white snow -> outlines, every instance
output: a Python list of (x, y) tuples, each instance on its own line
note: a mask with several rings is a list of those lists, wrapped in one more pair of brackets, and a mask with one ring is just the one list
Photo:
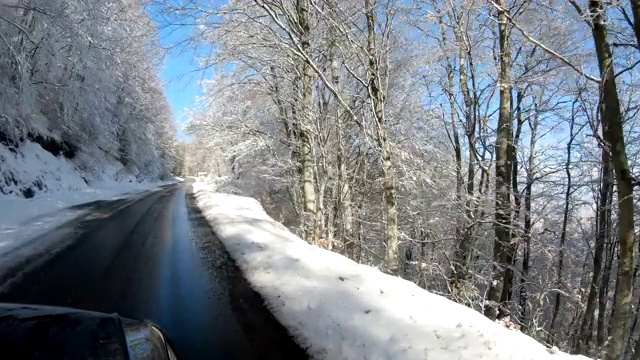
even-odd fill
[(19, 149), (10, 148), (0, 144), (0, 188), (6, 194), (22, 196), (22, 189), (29, 186), (36, 194), (41, 188), (45, 191), (60, 191), (80, 189), (87, 186), (85, 181), (73, 163), (61, 157), (57, 157), (46, 151), (38, 144), (27, 141), (21, 145)]
[(338, 254), (308, 244), (269, 217), (255, 199), (228, 194), (216, 193), (207, 185), (198, 181), (194, 186), (197, 202), (219, 238), (224, 244), (252, 286), (265, 300), (268, 307), (302, 347), (315, 359), (436, 359), (440, 360), (467, 359), (587, 359), (580, 356), (572, 356), (549, 349), (522, 333), (504, 328), (471, 309), (429, 292), (408, 281), (385, 274), (372, 267), (358, 264)]
[[(34, 218), (56, 212), (60, 215), (59, 211), (73, 206), (93, 201), (111, 199), (146, 190), (165, 184), (170, 182), (139, 183), (118, 161), (105, 159), (104, 154), (81, 152), (75, 161), (85, 164), (83, 169), (78, 168), (74, 161), (49, 153), (36, 143), (26, 141), (16, 150), (0, 144), (0, 189), (6, 195), (0, 195), (0, 232), (5, 240), (8, 229), (19, 227), (29, 221), (31, 226)], [(24, 189), (32, 189), (32, 198), (24, 199)], [(176, 177), (173, 181), (182, 181)]]
[(86, 187), (81, 190), (72, 190), (41, 193), (32, 198), (28, 199), (7, 195), (0, 195), (0, 229), (16, 227), (23, 225), (34, 225), (33, 219), (45, 215), (53, 213), (59, 216), (61, 211), (77, 205), (100, 200), (116, 199), (122, 197), (126, 197), (138, 192), (149, 190), (168, 183), (167, 182), (149, 183), (127, 183), (105, 182), (103, 183), (95, 184), (95, 187)]
[[(169, 183), (165, 182), (138, 184), (140, 183), (111, 183), (103, 183), (95, 188), (86, 188), (80, 191), (61, 191), (49, 193), (42, 193), (31, 199), (27, 199), (6, 195), (0, 195), (0, 275), (11, 270), (22, 261), (37, 254), (52, 252), (64, 247), (64, 245), (45, 239), (32, 240), (49, 232), (70, 220), (84, 215), (89, 211), (85, 209), (73, 208), (75, 206), (101, 200), (113, 200), (132, 197), (138, 194), (152, 190)], [(54, 237), (50, 240), (66, 240)]]

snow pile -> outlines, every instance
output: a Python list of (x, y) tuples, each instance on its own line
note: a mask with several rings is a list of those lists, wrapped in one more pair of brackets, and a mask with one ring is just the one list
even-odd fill
[(586, 359), (551, 350), (520, 332), (509, 330), (487, 319), (480, 313), (424, 290), (412, 283), (383, 273), (374, 268), (358, 264), (338, 254), (309, 245), (269, 217), (255, 199), (212, 192), (212, 187), (200, 182), (194, 185), (197, 202), (217, 235), (226, 247), (256, 291), (262, 295), (271, 311), (314, 359), (493, 359)]
[(36, 218), (55, 213), (60, 216), (61, 212), (74, 212), (71, 207), (99, 200), (113, 200), (126, 197), (164, 185), (172, 182), (140, 183), (119, 183), (111, 182), (96, 183), (94, 187), (85, 187), (81, 189), (74, 189), (63, 191), (40, 193), (33, 198), (26, 199), (9, 195), (0, 195), (0, 234), (7, 235), (7, 229), (35, 225)]
[(13, 147), (8, 147), (0, 144), (0, 193), (24, 197), (32, 197), (40, 191), (52, 191), (75, 190), (87, 187), (87, 183), (73, 163), (61, 157), (57, 157), (42, 148), (39, 144), (29, 141), (24, 143), (17, 149)]
[(103, 189), (117, 187), (122, 184), (129, 184), (138, 183), (143, 176), (138, 176), (134, 173), (135, 169), (125, 167), (117, 160), (109, 158), (99, 150), (93, 149), (80, 150), (71, 160), (62, 155), (57, 156), (45, 149), (40, 144), (26, 140), (19, 147), (0, 145), (0, 195), (9, 195), (17, 197), (30, 198), (45, 193), (51, 193), (69, 191), (78, 191), (85, 192), (95, 188)]
[(0, 255), (4, 254), (10, 243), (15, 244), (44, 232), (78, 215), (79, 210), (67, 209), (73, 206), (94, 201), (119, 198), (167, 184), (174, 181), (139, 183), (134, 175), (116, 160), (108, 160), (101, 151), (93, 153), (82, 151), (72, 160), (61, 155), (56, 156), (35, 142), (25, 141), (18, 148), (0, 144)]

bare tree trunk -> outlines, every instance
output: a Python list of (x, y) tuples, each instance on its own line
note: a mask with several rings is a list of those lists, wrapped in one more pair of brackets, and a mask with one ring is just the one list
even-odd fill
[(517, 238), (519, 235), (519, 221), (521, 206), (521, 198), (518, 188), (518, 175), (519, 165), (517, 157), (518, 146), (524, 120), (522, 112), (522, 104), (526, 89), (518, 89), (516, 97), (516, 105), (515, 109), (516, 117), (516, 129), (514, 137), (509, 146), (509, 161), (511, 169), (511, 184), (514, 202), (512, 225), (509, 244), (506, 249), (506, 263), (508, 264), (505, 269), (504, 284), (501, 296), (500, 302), (504, 304), (512, 301), (512, 292), (514, 276), (514, 268), (516, 259), (518, 244)]
[[(466, 252), (465, 256), (468, 260), (466, 264), (466, 270), (468, 274), (471, 264), (471, 254), (473, 250), (473, 246), (476, 226), (474, 219), (475, 208), (479, 207), (479, 202), (475, 201), (475, 183), (477, 155), (476, 138), (476, 125), (477, 121), (475, 108), (477, 104), (476, 97), (475, 86), (473, 87), (474, 95), (472, 98), (468, 85), (469, 79), (467, 71), (467, 66), (469, 63), (469, 73), (470, 71), (473, 85), (474, 81), (474, 69), (472, 63), (471, 55), (464, 37), (458, 28), (456, 32), (456, 36), (459, 49), (460, 59), (459, 80), (465, 106), (465, 116), (467, 141), (469, 148), (469, 155), (467, 171), (465, 213), (466, 227), (464, 232)], [(480, 188), (478, 192), (483, 192)]]
[(387, 269), (392, 273), (396, 275), (399, 271), (398, 230), (397, 211), (397, 206), (394, 171), (392, 163), (391, 146), (389, 142), (384, 106), (386, 96), (385, 91), (382, 87), (382, 80), (380, 76), (380, 68), (377, 55), (376, 36), (376, 11), (372, 0), (364, 0), (365, 11), (367, 23), (367, 48), (369, 63), (369, 87), (370, 99), (372, 104), (374, 117), (377, 129), (377, 139), (381, 152), (382, 167), (384, 179), (383, 180), (385, 209), (386, 215), (386, 255), (385, 257)]
[[(282, 123), (286, 137), (288, 146), (291, 152), (290, 156), (292, 163), (296, 165), (295, 173), (292, 178), (297, 179), (301, 178), (301, 172), (299, 168), (300, 162), (299, 140), (298, 142), (299, 133), (297, 120), (295, 118), (296, 111), (293, 107), (289, 116), (280, 88), (278, 77), (275, 66), (270, 67), (271, 74), (272, 88), (271, 88), (273, 100), (278, 110), (278, 114)], [(304, 212), (304, 202), (300, 196), (300, 187), (298, 181), (289, 186), (292, 204), (298, 216)], [(232, 172), (234, 169), (234, 165), (232, 165)]]
[(605, 263), (598, 293), (598, 312), (596, 338), (596, 343), (598, 347), (604, 346), (606, 341), (606, 334), (605, 321), (607, 313), (607, 307), (609, 292), (609, 288), (614, 256), (616, 252), (615, 245), (612, 241), (612, 209), (613, 187), (611, 184), (608, 188), (609, 193), (607, 197), (608, 203), (603, 211), (605, 212), (604, 230), (604, 236), (605, 246), (604, 253)]
[(511, 60), (508, 21), (508, 15), (504, 0), (497, 1), (500, 8), (498, 12), (500, 59), (500, 73), (499, 77), (500, 93), (500, 104), (496, 143), (496, 179), (495, 222), (494, 226), (495, 236), (493, 255), (493, 274), (488, 293), (488, 304), (485, 308), (485, 315), (491, 319), (496, 319), (498, 312), (505, 279), (505, 270), (510, 264), (507, 260), (512, 217), (511, 208), (511, 166), (509, 162), (509, 149), (512, 138), (512, 122), (510, 109), (512, 84), (510, 75), (511, 67)]
[(619, 258), (615, 303), (612, 309), (612, 328), (606, 354), (606, 360), (618, 359), (622, 354), (626, 338), (628, 317), (630, 312), (633, 288), (633, 272), (635, 264), (634, 208), (633, 199), (633, 180), (629, 167), (624, 138), (623, 122), (617, 90), (613, 61), (605, 23), (605, 8), (602, 0), (589, 0), (589, 12), (591, 17), (592, 31), (602, 81), (600, 89), (601, 96), (599, 109), (603, 126), (603, 133), (606, 146), (611, 152), (611, 158), (614, 170), (618, 194), (619, 232)]
[[(459, 212), (455, 217), (456, 221), (456, 246), (453, 259), (450, 280), (453, 298), (460, 302), (464, 297), (465, 285), (469, 264), (469, 255), (468, 246), (466, 242), (465, 231), (467, 224), (466, 219), (460, 219), (466, 217), (464, 183), (462, 171), (462, 151), (458, 129), (456, 103), (454, 89), (454, 60), (446, 56), (447, 86), (443, 89), (447, 96), (449, 102), (450, 122), (451, 131), (447, 130), (453, 148), (456, 167), (455, 171), (456, 183), (456, 202)], [(442, 43), (446, 44), (447, 41), (445, 29), (441, 26)]]
[[(318, 230), (316, 187), (315, 176), (315, 166), (313, 154), (312, 139), (311, 131), (313, 112), (313, 70), (307, 60), (301, 60), (302, 104), (302, 113), (299, 132), (300, 150), (300, 158), (302, 170), (303, 199), (304, 205), (305, 238), (310, 243), (315, 243), (319, 235)], [(299, 35), (302, 50), (310, 57), (311, 44), (310, 39), (309, 0), (296, 0), (296, 9), (298, 17)]]
[[(338, 190), (338, 213), (342, 220), (341, 222), (342, 230), (341, 237), (343, 244), (343, 250), (347, 256), (353, 259), (355, 258), (355, 240), (353, 230), (353, 216), (351, 187), (347, 170), (347, 156), (344, 141), (344, 125), (343, 116), (347, 115), (339, 105), (336, 111), (338, 152), (336, 156), (338, 171), (338, 180), (337, 184)], [(329, 27), (329, 58), (331, 73), (331, 82), (335, 89), (339, 89), (340, 82), (336, 54), (338, 32), (333, 22)], [(331, 13), (335, 18), (338, 7), (335, 0), (327, 0), (327, 4)]]
[(537, 113), (533, 120), (529, 120), (529, 125), (531, 134), (529, 148), (529, 154), (526, 178), (527, 176), (524, 197), (524, 227), (523, 231), (524, 243), (522, 266), (522, 272), (520, 292), (520, 320), (523, 332), (526, 332), (529, 321), (527, 312), (529, 304), (529, 299), (528, 286), (530, 265), (531, 245), (531, 231), (532, 227), (531, 212), (531, 206), (532, 188), (534, 179), (535, 159), (535, 150), (538, 124)]
[[(347, 170), (347, 164), (343, 135), (343, 123), (341, 119), (338, 122), (338, 138), (339, 145), (337, 157), (338, 167), (338, 183), (339, 193), (338, 197), (339, 205), (339, 210), (342, 220), (342, 240), (345, 245), (345, 249), (352, 259), (355, 242), (353, 231), (353, 214), (351, 198), (352, 198), (351, 187)], [(338, 116), (340, 119), (340, 114)]]
[(576, 351), (579, 353), (587, 353), (591, 342), (593, 330), (594, 312), (596, 308), (596, 303), (598, 291), (600, 285), (606, 237), (606, 232), (603, 230), (606, 225), (606, 208), (608, 203), (609, 189), (612, 185), (612, 172), (610, 158), (606, 149), (602, 149), (602, 156), (601, 185), (599, 196), (597, 235), (594, 250), (593, 271), (591, 283), (587, 299), (587, 303), (577, 343)]
[[(637, 350), (640, 350), (640, 338), (638, 332), (638, 326), (640, 319), (640, 296), (637, 300), (635, 309), (634, 320), (630, 329), (629, 335), (625, 349), (623, 359), (629, 359), (628, 353), (633, 347), (633, 359), (640, 360), (640, 352)], [(635, 346), (631, 346), (635, 340)], [(638, 268), (636, 268), (636, 276), (637, 274)], [(634, 334), (636, 335), (634, 340)]]
[(633, 15), (634, 29), (635, 37), (636, 35), (638, 49), (640, 50), (640, 0), (630, 0)]
[[(576, 306), (576, 311), (570, 327), (572, 330), (569, 343), (571, 348), (575, 351), (578, 347), (578, 342), (580, 338), (579, 334), (581, 330), (580, 326), (580, 322), (582, 321), (584, 311), (583, 310), (583, 306)], [(584, 285), (589, 277), (587, 273), (587, 266), (592, 254), (586, 253), (582, 263), (581, 272), (580, 283), (578, 287), (579, 290), (578, 295), (580, 297), (584, 297)], [(572, 325), (577, 324), (576, 327)]]
[[(611, 312), (609, 317), (609, 321), (607, 329), (609, 334), (611, 334), (615, 321), (615, 316), (617, 308), (616, 304), (618, 300), (619, 283), (616, 278), (616, 281), (614, 281), (614, 293), (613, 300), (611, 308)], [(618, 263), (620, 260), (618, 255), (618, 257)]]
[[(463, 293), (468, 289), (473, 248), (475, 224), (473, 220), (474, 212), (475, 175), (476, 151), (476, 128), (474, 112), (474, 102), (469, 89), (467, 68), (470, 55), (463, 32), (464, 25), (463, 21), (453, 8), (449, 13), (449, 17), (456, 20), (454, 27), (455, 42), (458, 48), (459, 64), (458, 74), (460, 91), (463, 95), (465, 124), (466, 135), (469, 148), (468, 153), (467, 178), (465, 184), (462, 175), (462, 156), (459, 140), (454, 139), (458, 144), (456, 152), (456, 180), (459, 185), (457, 193), (462, 210), (463, 218), (462, 224), (458, 224), (456, 235), (457, 242), (453, 260), (454, 268), (452, 272), (452, 288), (455, 293), (453, 297), (465, 298)], [(453, 76), (454, 68), (451, 60), (447, 60), (449, 87), (448, 91), (450, 106), (455, 106), (454, 87), (454, 81)], [(443, 27), (442, 34), (443, 40), (447, 37)], [(466, 184), (466, 193), (463, 191)], [(455, 132), (454, 136), (459, 135)]]
[(567, 144), (567, 156), (564, 169), (567, 179), (565, 195), (562, 227), (558, 252), (558, 261), (556, 271), (556, 291), (552, 316), (549, 332), (550, 336), (548, 341), (554, 345), (556, 342), (556, 324), (561, 304), (562, 296), (561, 291), (564, 286), (563, 283), (564, 259), (565, 253), (565, 244), (567, 236), (567, 230), (572, 190), (571, 161), (572, 148), (574, 137), (574, 117), (573, 113), (569, 127), (569, 140)]

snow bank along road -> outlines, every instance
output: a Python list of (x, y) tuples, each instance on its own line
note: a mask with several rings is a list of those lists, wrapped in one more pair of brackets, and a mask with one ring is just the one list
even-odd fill
[(491, 321), (476, 311), (424, 290), (408, 281), (384, 274), (374, 268), (356, 263), (340, 255), (308, 244), (269, 217), (256, 200), (234, 195), (215, 193), (214, 188), (202, 183), (195, 183), (197, 203), (215, 231), (254, 288), (263, 296), (272, 312), (313, 358), (330, 360), (347, 359), (385, 360), (389, 359), (468, 360), (575, 360), (587, 358), (564, 354), (554, 348), (549, 349), (520, 332), (509, 330)]
[(65, 247), (42, 263), (20, 273), (0, 274), (0, 302), (29, 303), (73, 307), (110, 313), (115, 312), (127, 317), (149, 320), (159, 325), (168, 335), (180, 356), (185, 359), (291, 359), (306, 358), (306, 354), (292, 341), (287, 332), (263, 306), (262, 300), (250, 287), (213, 233), (188, 194), (189, 183), (166, 187), (154, 192), (128, 200), (106, 201), (87, 205), (91, 210), (81, 217), (70, 221), (30, 242), (46, 241), (51, 242), (57, 237), (65, 237)]

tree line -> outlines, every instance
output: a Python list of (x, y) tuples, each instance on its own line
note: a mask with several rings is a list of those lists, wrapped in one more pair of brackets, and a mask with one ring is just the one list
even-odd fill
[(181, 45), (198, 49), (203, 70), (213, 70), (213, 75), (204, 82), (202, 104), (190, 114), (189, 129), (194, 139), (187, 149), (187, 169), (212, 172), (222, 190), (247, 194), (259, 198), (269, 213), (309, 241), (412, 281), (425, 288), (482, 312), (491, 319), (507, 322), (543, 342), (571, 352), (613, 359), (640, 359), (639, 297), (637, 275), (635, 168), (640, 150), (637, 127), (640, 50), (640, 1), (520, 0), (231, 0), (223, 6), (197, 0), (166, 2), (158, 15), (167, 27), (194, 26)]
[(157, 27), (147, 15), (144, 2), (140, 0), (97, 0), (81, 1), (59, 0), (0, 0), (0, 121), (0, 143), (18, 152), (25, 141), (34, 141), (53, 154), (72, 159), (85, 174), (100, 171), (98, 159), (111, 159), (121, 162), (128, 173), (135, 175), (139, 180), (154, 179), (169, 175), (175, 156), (173, 152), (175, 127), (172, 122), (172, 114), (157, 74), (161, 65), (163, 53), (157, 38)]

